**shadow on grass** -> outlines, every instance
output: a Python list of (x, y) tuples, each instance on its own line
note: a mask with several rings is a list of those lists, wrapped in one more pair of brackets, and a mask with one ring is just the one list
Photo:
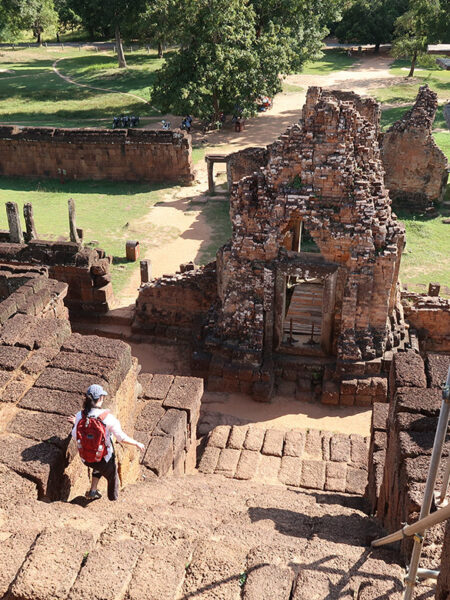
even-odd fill
[[(0, 190), (24, 191), (28, 192), (32, 191), (37, 192), (39, 191), (51, 193), (65, 193), (69, 198), (71, 194), (94, 194), (117, 195), (142, 194), (169, 188), (172, 187), (171, 183), (150, 183), (128, 182), (102, 181), (67, 181), (63, 183), (55, 179), (36, 179), (0, 177)], [(177, 187), (174, 183), (173, 187)]]

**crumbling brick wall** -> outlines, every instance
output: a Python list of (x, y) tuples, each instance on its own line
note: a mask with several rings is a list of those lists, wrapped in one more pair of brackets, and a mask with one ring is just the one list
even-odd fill
[(254, 173), (259, 171), (262, 167), (266, 166), (268, 157), (268, 150), (264, 147), (250, 147), (234, 153), (228, 156), (228, 169), (229, 183), (231, 184), (237, 182), (241, 179)]
[[(299, 218), (320, 249), (325, 265), (336, 265), (337, 275), (334, 326), (335, 350), (342, 360), (370, 359), (382, 354), (386, 342), (387, 321), (395, 303), (396, 285), (400, 257), (404, 242), (404, 230), (391, 214), (389, 197), (383, 183), (383, 174), (375, 128), (358, 113), (351, 102), (341, 102), (321, 91), (316, 103), (306, 110), (302, 125), (294, 125), (271, 146), (268, 165), (261, 173), (245, 178), (234, 186), (231, 199), (231, 215), (233, 230), (232, 242), (223, 248), (218, 259), (219, 296), (221, 303), (214, 334), (235, 345), (241, 355), (252, 355), (259, 361), (263, 352), (265, 315), (274, 303), (276, 269), (278, 260), (291, 260), (282, 254), (283, 239), (290, 222)], [(312, 266), (306, 261), (305, 272), (312, 272)]]
[(6, 126), (0, 128), (0, 176), (41, 177), (71, 179), (156, 182), (167, 181), (186, 183), (193, 181), (194, 175), (191, 157), (191, 137), (183, 131), (159, 131), (135, 129), (108, 130), (98, 129), (64, 129)]
[(420, 88), (414, 107), (388, 129), (382, 137), (381, 155), (385, 172), (385, 183), (387, 187), (395, 209), (404, 209), (413, 212), (424, 212), (443, 199), (448, 175), (447, 171), (448, 165), (446, 157), (436, 144), (432, 135), (432, 127), (438, 105), (437, 94), (425, 85)]
[[(371, 507), (389, 533), (400, 529), (405, 522), (411, 523), (417, 520), (421, 507), (442, 398), (441, 386), (446, 377), (449, 364), (449, 356), (429, 353), (424, 362), (418, 353), (410, 350), (395, 355), (392, 363), (390, 377), (390, 389), (391, 401), (385, 427), (383, 421), (384, 412), (374, 411), (371, 442), (373, 461), (369, 461), (369, 481), (368, 496)], [(444, 526), (436, 526), (427, 533), (425, 546), (421, 566), (436, 567), (436, 545), (439, 549), (442, 539)], [(401, 542), (401, 551), (404, 561), (408, 561), (412, 543), (411, 538)], [(439, 470), (438, 485), (442, 477), (446, 460), (443, 460)], [(444, 457), (448, 456), (450, 449), (450, 439), (448, 439), (444, 452)]]
[(111, 258), (105, 256), (104, 250), (88, 248), (74, 242), (56, 242), (40, 240), (31, 240), (28, 244), (8, 243), (0, 243), (0, 263), (13, 266), (26, 265), (39, 265), (47, 268), (50, 277), (68, 284), (69, 288), (66, 300), (66, 304), (72, 314), (87, 313), (103, 313), (108, 311), (113, 295), (110, 272), (109, 274)]
[[(404, 333), (397, 283), (400, 259), (404, 244), (404, 229), (391, 212), (377, 140), (377, 126), (361, 115), (355, 107), (356, 100), (340, 100), (335, 96), (318, 88), (310, 88), (302, 122), (291, 127), (267, 149), (267, 165), (233, 185), (230, 202), (230, 214), (233, 228), (232, 239), (217, 252), (217, 301), (205, 312), (201, 346), (194, 356), (195, 368), (218, 387), (222, 378), (229, 390), (250, 391), (262, 400), (270, 397), (274, 377), (273, 352), (284, 352), (280, 347), (282, 335), (282, 298), (287, 277), (320, 281), (323, 286), (323, 314), (320, 346), (304, 352), (337, 357), (338, 382), (329, 382), (323, 402), (338, 403), (340, 395), (340, 378), (349, 379), (354, 375), (379, 375), (380, 360), (371, 372), (357, 361), (374, 361), (399, 342)], [(292, 228), (301, 224), (318, 247), (320, 254), (308, 254), (288, 246)], [(386, 385), (370, 381), (361, 393), (359, 380), (347, 395), (348, 402), (357, 395), (380, 400)], [(154, 299), (151, 309), (164, 318), (164, 299), (160, 302), (153, 290), (149, 290)], [(174, 285), (182, 289), (190, 275), (182, 275)], [(369, 102), (371, 118), (376, 119), (375, 103)], [(155, 290), (164, 285), (164, 279), (152, 283), (151, 288)]]
[(132, 328), (135, 332), (143, 331), (174, 338), (191, 338), (193, 329), (198, 329), (202, 319), (217, 298), (216, 268), (215, 261), (205, 266), (182, 273), (164, 276), (141, 285), (136, 303), (135, 316)]
[[(355, 108), (359, 113), (362, 116), (374, 126), (376, 131), (376, 135), (378, 136), (380, 131), (380, 125), (381, 109), (379, 103), (371, 97), (363, 98), (354, 92), (350, 91), (332, 90), (326, 90), (327, 94), (331, 95), (340, 101), (352, 102)], [(310, 87), (302, 113), (302, 118), (305, 119), (320, 97), (322, 92), (320, 87)]]
[(408, 292), (402, 292), (402, 303), (404, 310), (404, 315), (410, 326), (416, 330), (422, 350), (441, 352), (450, 352), (450, 300), (439, 296), (431, 296), (424, 294), (419, 294)]

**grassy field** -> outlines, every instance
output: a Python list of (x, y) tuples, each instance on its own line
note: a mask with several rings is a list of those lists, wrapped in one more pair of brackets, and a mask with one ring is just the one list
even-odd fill
[(331, 72), (345, 69), (350, 67), (357, 61), (357, 57), (353, 56), (348, 56), (346, 50), (334, 49), (324, 50), (324, 56), (317, 60), (313, 61), (307, 61), (304, 65), (301, 71), (302, 74), (321, 75), (325, 75)]
[[(69, 239), (68, 212), (67, 199), (74, 198), (76, 206), (77, 226), (84, 230), (84, 241), (103, 248), (115, 258), (112, 273), (114, 290), (117, 294), (128, 280), (133, 269), (138, 268), (138, 263), (128, 263), (125, 259), (125, 245), (127, 240), (140, 240), (141, 250), (158, 245), (175, 238), (179, 233), (177, 229), (168, 225), (162, 228), (157, 228), (143, 218), (169, 188), (155, 185), (108, 182), (67, 182), (63, 184), (54, 180), (43, 181), (5, 178), (0, 178), (0, 204), (10, 201), (17, 202), (21, 213), (23, 204), (30, 201), (33, 205), (36, 226), (39, 236), (43, 239)], [(6, 212), (4, 208), (0, 213), (0, 228), (7, 229)]]
[[(144, 51), (134, 52), (126, 56), (129, 67), (125, 70), (118, 70), (116, 57), (110, 52), (95, 52), (67, 48), (63, 50), (51, 48), (47, 49), (32, 48), (24, 50), (10, 50), (0, 49), (0, 122), (27, 125), (79, 127), (84, 126), (110, 126), (114, 115), (122, 113), (137, 114), (144, 118), (154, 116), (158, 114), (149, 104), (122, 92), (130, 92), (139, 96), (148, 102), (150, 89), (155, 71), (161, 67), (162, 60), (157, 58), (156, 53), (150, 54)], [(53, 70), (52, 65), (57, 59), (61, 59), (56, 66), (60, 72), (80, 83), (101, 88), (96, 90), (77, 86), (64, 81)], [(104, 91), (107, 87), (116, 93)]]
[(448, 259), (449, 249), (449, 225), (442, 222), (442, 216), (431, 219), (423, 219), (409, 215), (399, 214), (399, 219), (404, 223), (406, 230), (406, 248), (402, 257), (400, 276), (401, 281), (408, 284), (408, 288), (423, 291), (417, 284), (428, 285), (429, 282), (438, 282), (450, 288), (450, 263)]
[[(128, 69), (119, 70), (112, 52), (92, 52), (75, 49), (46, 49), (6, 50), (0, 47), (0, 122), (47, 126), (110, 126), (113, 116), (122, 112), (150, 118), (156, 115), (151, 106), (121, 92), (129, 92), (148, 99), (155, 72), (163, 63), (155, 54), (142, 51), (127, 53)], [(122, 184), (103, 182), (67, 182), (27, 180), (1, 178), (0, 183), (0, 202), (15, 201), (21, 206), (26, 202), (32, 202), (39, 236), (49, 239), (68, 238), (68, 222), (67, 199), (71, 197), (76, 201), (78, 226), (84, 229), (86, 242), (95, 241), (114, 257), (113, 281), (116, 294), (125, 285), (137, 264), (125, 261), (125, 241), (138, 238), (143, 250), (173, 239), (180, 233), (173, 227), (155, 228), (146, 216), (154, 205), (175, 188), (135, 184)], [(407, 250), (403, 259), (401, 277), (407, 283), (426, 283), (433, 279), (450, 286), (449, 269), (447, 265), (449, 226), (442, 223), (440, 218), (426, 221), (404, 217), (408, 238)], [(431, 69), (417, 72), (418, 78), (414, 83), (379, 90), (381, 100), (409, 103), (405, 106), (393, 106), (382, 112), (382, 126), (385, 130), (411, 106), (419, 85), (425, 80), (432, 86), (443, 90), (450, 80), (450, 73)], [(211, 202), (201, 209), (212, 229), (210, 242), (202, 251), (200, 262), (205, 263), (213, 258), (218, 247), (226, 241), (230, 233), (229, 208), (227, 202)], [(358, 58), (347, 56), (345, 51), (328, 50), (321, 60), (305, 65), (304, 73), (323, 74), (350, 67)], [(434, 123), (436, 143), (450, 156), (450, 134), (446, 131), (441, 108)], [(61, 57), (57, 69), (78, 82), (100, 88), (93, 90), (72, 85), (59, 78), (52, 70), (53, 62)], [(193, 163), (203, 162), (207, 146), (193, 148)], [(393, 66), (393, 73), (404, 74), (404, 63), (397, 61)], [(0, 210), (0, 228), (6, 228), (6, 212)], [(285, 84), (284, 92), (298, 92), (301, 88)], [(105, 92), (106, 88), (113, 89), (114, 93)]]

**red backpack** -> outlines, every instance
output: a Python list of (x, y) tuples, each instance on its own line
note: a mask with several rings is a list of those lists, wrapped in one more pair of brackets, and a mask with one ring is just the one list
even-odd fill
[(86, 462), (90, 463), (99, 462), (107, 455), (106, 438), (106, 428), (103, 419), (107, 416), (110, 411), (106, 410), (97, 417), (87, 417), (83, 414), (77, 425), (76, 433), (78, 450), (81, 458)]

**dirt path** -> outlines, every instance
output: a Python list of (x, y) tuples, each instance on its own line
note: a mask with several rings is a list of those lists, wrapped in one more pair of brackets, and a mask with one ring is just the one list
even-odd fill
[(150, 104), (147, 100), (135, 94), (128, 92), (124, 92), (107, 88), (98, 87), (87, 84), (81, 83), (65, 75), (60, 72), (56, 65), (66, 58), (59, 58), (53, 63), (52, 67), (55, 74), (66, 82), (70, 84), (85, 88), (96, 90), (108, 93), (113, 93), (125, 95), (130, 96), (146, 104)]

